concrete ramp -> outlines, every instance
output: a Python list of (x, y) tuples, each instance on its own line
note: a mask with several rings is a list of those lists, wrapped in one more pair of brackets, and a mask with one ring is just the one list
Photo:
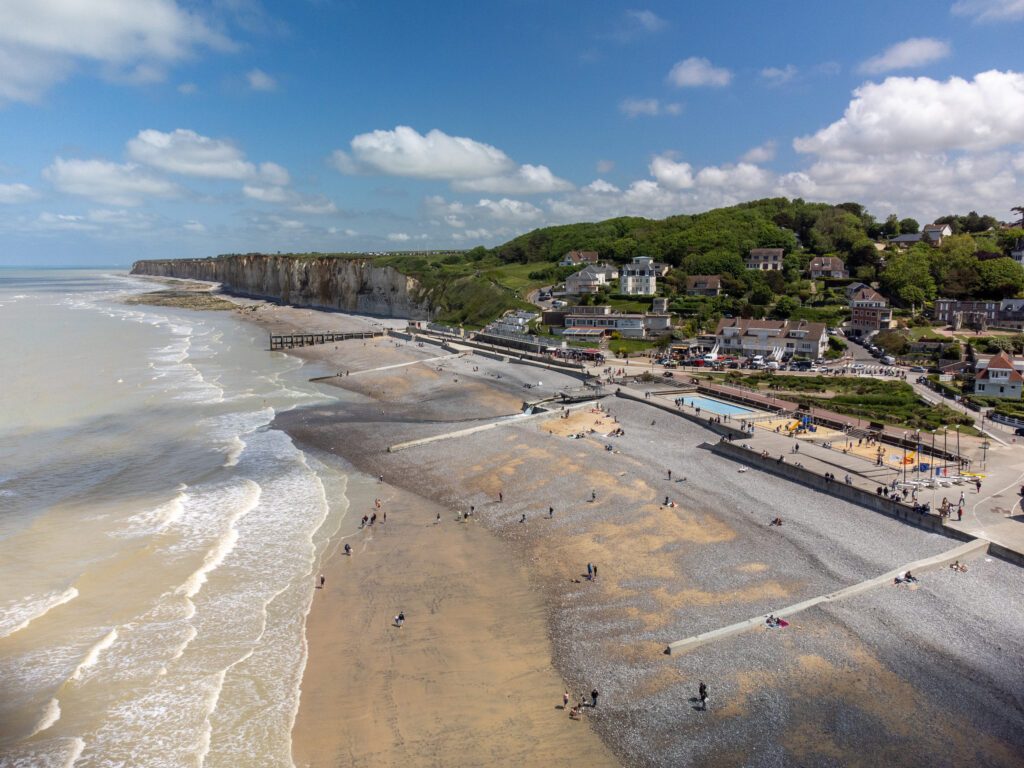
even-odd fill
[[(963, 562), (985, 555), (988, 549), (989, 541), (977, 539), (940, 554), (913, 562), (871, 579), (771, 612), (778, 618), (787, 618), (817, 605), (854, 596), (876, 588), (892, 584), (897, 576), (908, 571), (923, 573), (945, 567), (957, 560)], [(683, 653), (710, 642), (764, 626), (768, 613), (741, 622), (670, 643), (665, 650), (666, 654)]]

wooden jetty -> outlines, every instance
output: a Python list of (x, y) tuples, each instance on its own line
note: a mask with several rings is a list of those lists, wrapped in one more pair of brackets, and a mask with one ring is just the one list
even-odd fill
[(280, 335), (270, 334), (270, 350), (277, 350), (323, 344), (354, 339), (364, 339), (385, 336), (384, 331), (367, 332), (321, 332), (288, 334)]

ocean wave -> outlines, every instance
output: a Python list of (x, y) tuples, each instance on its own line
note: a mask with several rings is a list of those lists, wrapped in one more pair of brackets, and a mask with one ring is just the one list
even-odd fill
[(10, 603), (6, 606), (0, 609), (0, 638), (4, 638), (26, 628), (34, 621), (55, 608), (79, 597), (79, 591), (74, 587), (70, 587), (61, 592), (51, 592), (44, 596), (28, 597), (19, 602)]
[(92, 646), (83, 659), (68, 678), (69, 681), (79, 681), (86, 672), (97, 663), (103, 651), (111, 647), (118, 638), (118, 629), (115, 627), (108, 632), (102, 639)]
[(84, 751), (86, 744), (82, 737), (60, 738), (39, 741), (9, 749), (0, 758), (0, 768), (72, 768)]
[(125, 529), (121, 531), (112, 531), (109, 535), (116, 537), (132, 537), (150, 535), (164, 531), (180, 519), (184, 512), (184, 505), (188, 497), (187, 491), (189, 486), (184, 483), (177, 485), (176, 495), (169, 500), (151, 509), (128, 518)]
[(35, 728), (28, 738), (31, 738), (46, 730), (56, 723), (60, 719), (61, 713), (58, 698), (52, 698), (49, 702)]

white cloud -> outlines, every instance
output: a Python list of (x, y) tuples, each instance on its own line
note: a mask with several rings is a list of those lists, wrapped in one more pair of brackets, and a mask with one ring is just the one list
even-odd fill
[(394, 242), (409, 242), (412, 238), (409, 234), (402, 232), (398, 232), (396, 233), (390, 233), (386, 236), (388, 240)]
[(0, 204), (15, 204), (27, 202), (37, 199), (39, 195), (38, 191), (27, 185), (22, 183), (16, 183), (12, 184), (0, 184)]
[(187, 231), (197, 233), (203, 233), (207, 231), (206, 225), (194, 220), (187, 220), (181, 227)]
[(259, 177), (261, 181), (268, 184), (280, 186), (287, 186), (290, 182), (290, 176), (287, 170), (281, 165), (271, 162), (265, 162), (260, 164), (259, 169)]
[(662, 104), (658, 99), (652, 98), (645, 99), (624, 99), (619, 106), (619, 110), (631, 118), (643, 115), (650, 116), (655, 116), (663, 114), (677, 115), (682, 113), (682, 105), (677, 103), (668, 103)]
[(50, 212), (44, 212), (39, 214), (31, 228), (43, 230), (70, 231), (94, 231), (101, 228), (96, 224), (88, 222), (84, 216), (69, 214), (58, 214)]
[(272, 91), (277, 89), (277, 80), (260, 69), (256, 68), (249, 71), (246, 75), (247, 81), (251, 89), (257, 91)]
[(668, 188), (677, 190), (690, 188), (694, 185), (693, 170), (689, 163), (677, 162), (666, 156), (656, 156), (650, 164), (649, 171), (660, 184)]
[(536, 221), (542, 217), (542, 211), (534, 205), (524, 201), (503, 198), (497, 201), (486, 199), (482, 199), (478, 202), (477, 207), (487, 212), (491, 218), (500, 221), (523, 223)]
[(973, 17), (976, 22), (994, 22), (1024, 19), (1024, 0), (958, 0), (951, 6), (951, 12), (955, 15)]
[(596, 179), (584, 187), (585, 192), (586, 191), (597, 193), (616, 193), (620, 191), (618, 187), (602, 179)]
[(654, 32), (667, 27), (667, 22), (658, 16), (653, 11), (646, 10), (626, 10), (626, 18), (640, 28), (648, 32)]
[(699, 57), (691, 57), (674, 64), (667, 77), (670, 83), (678, 87), (697, 87), (701, 86), (722, 87), (729, 85), (732, 79), (732, 73), (727, 69), (713, 66), (708, 59)]
[(929, 38), (912, 38), (889, 47), (881, 54), (867, 60), (860, 65), (859, 71), (866, 74), (874, 75), (896, 70), (920, 67), (942, 59), (948, 57), (951, 52), (950, 46), (947, 42)]
[(284, 203), (289, 202), (292, 198), (292, 194), (289, 190), (276, 186), (271, 186), (267, 187), (247, 184), (243, 186), (243, 194), (247, 197), (261, 202), (274, 203)]
[(761, 70), (760, 75), (770, 85), (775, 86), (779, 86), (789, 82), (798, 74), (798, 68), (791, 64), (787, 64), (786, 66), (781, 68), (775, 67), (768, 67)]
[(117, 0), (5, 0), (0, 7), (0, 99), (27, 101), (36, 100), (51, 86), (67, 77), (78, 65), (84, 62), (98, 64), (107, 77), (116, 80), (142, 82), (161, 77), (164, 67), (188, 57), (201, 47), (228, 49), (233, 45), (227, 38), (212, 29), (203, 18), (181, 7), (173, 0), (134, 0), (128, 3)]
[(953, 150), (987, 150), (1024, 141), (1024, 73), (989, 71), (978, 74), (971, 82), (957, 77), (942, 82), (927, 78), (889, 78), (880, 84), (868, 83), (855, 90), (853, 98), (841, 119), (812, 135), (794, 139), (793, 147), (799, 152), (836, 157), (853, 157), (904, 152), (929, 152)]
[(150, 198), (167, 198), (179, 196), (180, 191), (176, 185), (166, 180), (153, 176), (133, 163), (120, 164), (99, 160), (66, 160), (58, 156), (51, 165), (44, 170), (43, 174), (59, 191), (89, 198), (114, 205), (131, 206), (138, 205)]
[(728, 190), (732, 194), (744, 195), (767, 191), (773, 185), (773, 177), (770, 172), (750, 163), (741, 162), (735, 165), (711, 166), (701, 169), (696, 176), (696, 186), (700, 188), (715, 188)]
[(760, 145), (749, 150), (742, 156), (741, 161), (754, 164), (768, 162), (774, 159), (776, 152), (776, 144), (774, 140), (769, 140)]
[(570, 190), (573, 185), (568, 181), (558, 178), (546, 166), (525, 164), (515, 171), (505, 175), (472, 179), (455, 180), (452, 185), (455, 190), (464, 191), (505, 194), (530, 194), (547, 193)]
[(246, 160), (244, 153), (230, 142), (202, 136), (191, 130), (177, 129), (169, 133), (149, 129), (140, 131), (127, 145), (127, 153), (133, 160), (171, 173), (208, 178), (233, 179), (239, 180), (253, 178), (256, 174), (256, 167)]
[(515, 164), (505, 153), (495, 147), (469, 138), (451, 136), (435, 128), (423, 136), (408, 126), (398, 126), (393, 130), (377, 130), (355, 136), (350, 142), (351, 156), (337, 150), (332, 157), (336, 168), (347, 173), (357, 170), (406, 177), (426, 179), (476, 179), (501, 175), (512, 170)]
[(321, 196), (311, 198), (303, 199), (296, 203), (291, 208), (292, 212), (317, 215), (333, 214), (337, 212), (337, 206), (333, 201)]

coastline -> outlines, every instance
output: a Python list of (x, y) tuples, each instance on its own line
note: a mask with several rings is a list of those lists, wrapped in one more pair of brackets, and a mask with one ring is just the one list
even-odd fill
[[(307, 622), (308, 657), (292, 745), (296, 765), (532, 765), (578, 756), (595, 765), (860, 764), (866, 755), (892, 761), (909, 752), (936, 759), (1014, 766), (1021, 716), (998, 704), (1024, 685), (1022, 642), (1023, 619), (1006, 615), (1006, 596), (1024, 588), (1020, 570), (989, 560), (973, 565), (969, 579), (940, 571), (930, 576), (925, 591), (886, 590), (810, 611), (778, 639), (757, 630), (671, 659), (662, 654), (664, 643), (768, 612), (948, 548), (948, 541), (777, 478), (737, 474), (736, 465), (698, 447), (710, 435), (701, 427), (614, 397), (604, 401), (628, 434), (607, 442), (605, 416), (585, 409), (568, 423), (540, 418), (389, 455), (388, 444), (451, 432), (519, 411), (526, 383), (557, 387), (557, 374), (472, 356), (438, 360), (438, 349), (379, 339), (288, 351), (330, 370), (357, 372), (324, 380), (351, 393), (343, 406), (314, 406), (283, 414), (273, 423), (313, 456), (337, 456), (353, 466), (349, 512), (337, 537), (355, 535), (365, 550), (326, 562), (327, 590), (317, 591)], [(278, 307), (242, 312), (280, 330), (320, 328), (335, 314)], [(597, 685), (602, 705), (577, 724), (556, 709), (563, 678), (576, 697)], [(385, 489), (390, 529), (356, 533), (350, 529)], [(713, 718), (696, 715), (686, 701), (702, 678), (710, 678), (720, 710)], [(785, 531), (766, 535), (765, 521), (778, 511), (787, 518)], [(904, 713), (914, 711), (933, 725), (925, 731), (906, 728)], [(475, 505), (477, 523), (455, 523), (454, 511)], [(579, 577), (587, 561), (602, 565), (597, 583)], [(387, 625), (397, 609), (410, 615), (402, 630)], [(600, 434), (572, 442), (564, 434), (593, 428)], [(503, 648), (534, 647), (528, 659), (511, 657)], [(524, 743), (536, 746), (530, 753), (508, 751)]]

